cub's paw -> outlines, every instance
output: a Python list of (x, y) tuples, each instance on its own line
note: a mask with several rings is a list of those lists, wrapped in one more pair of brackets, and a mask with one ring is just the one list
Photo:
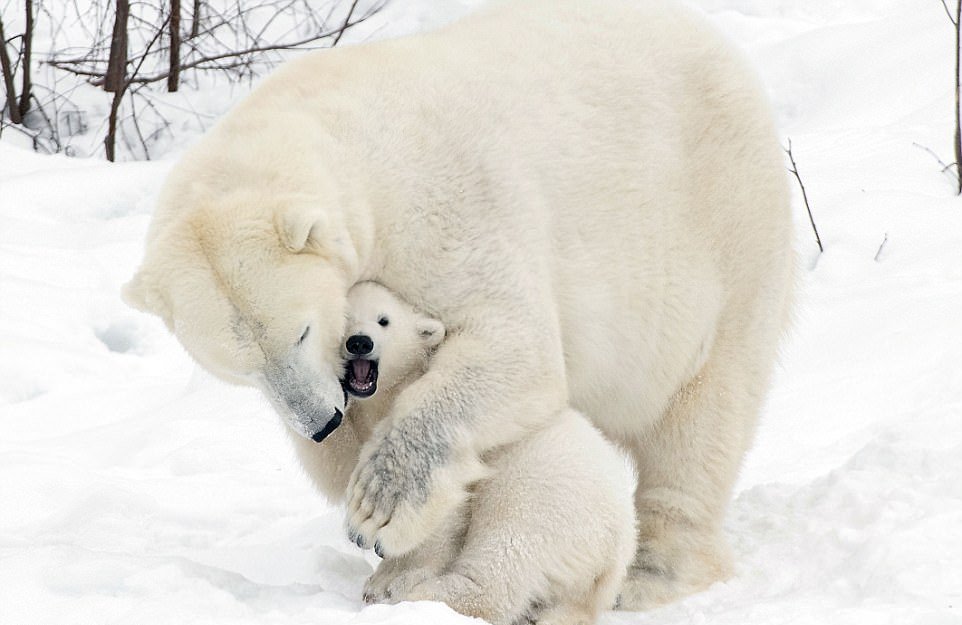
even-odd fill
[(463, 575), (452, 573), (447, 573), (440, 576), (428, 578), (408, 589), (399, 599), (405, 601), (436, 601), (445, 603), (455, 609), (464, 597), (480, 594), (481, 588), (473, 581)]
[(431, 567), (419, 567), (401, 571), (390, 579), (383, 580), (376, 585), (372, 584), (365, 586), (364, 599), (365, 603), (395, 603), (405, 600), (404, 597), (416, 586), (436, 577), (439, 572)]
[(367, 603), (382, 603), (389, 599), (388, 587), (395, 578), (402, 574), (405, 570), (406, 558), (383, 559), (375, 571), (366, 581), (362, 592), (363, 600)]
[(402, 595), (398, 596), (397, 601), (435, 601), (444, 603), (461, 614), (487, 620), (493, 623), (511, 622), (515, 619), (504, 619), (503, 610), (499, 609), (498, 598), (489, 596), (489, 591), (471, 579), (460, 574), (450, 572), (439, 576), (427, 579), (409, 589)]

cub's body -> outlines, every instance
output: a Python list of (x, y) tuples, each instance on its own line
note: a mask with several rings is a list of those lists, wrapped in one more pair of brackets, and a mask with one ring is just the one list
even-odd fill
[[(623, 458), (581, 414), (566, 408), (544, 428), (486, 455), (480, 476), (462, 507), (441, 522), (435, 533), (418, 548), (402, 556), (385, 558), (364, 589), (367, 601), (441, 600), (463, 613), (483, 618), (496, 625), (510, 625), (525, 616), (550, 625), (593, 623), (600, 610), (611, 609), (634, 553), (635, 529), (630, 477)], [(371, 438), (375, 429), (382, 428), (397, 394), (426, 371), (430, 353), (445, 334), (442, 325), (419, 314), (380, 285), (368, 282), (355, 285), (347, 295), (350, 309), (346, 343), (350, 369), (355, 361), (364, 361), (363, 372), (376, 367), (375, 390), (371, 396), (349, 401), (343, 424), (319, 446), (300, 437), (294, 439), (310, 472), (336, 500), (347, 486), (348, 467), (357, 460), (359, 446)], [(347, 389), (354, 381), (349, 374)]]

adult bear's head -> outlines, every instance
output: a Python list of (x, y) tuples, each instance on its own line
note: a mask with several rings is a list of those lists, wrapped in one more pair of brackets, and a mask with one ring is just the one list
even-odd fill
[(301, 435), (320, 441), (339, 425), (345, 398), (338, 378), (344, 366), (339, 350), (346, 316), (346, 293), (357, 274), (357, 250), (340, 215), (319, 209), (317, 200), (306, 197), (282, 197), (241, 185), (243, 192), (227, 192), (198, 198), (189, 187), (178, 192), (168, 190), (162, 198), (150, 230), (143, 265), (123, 290), (124, 300), (133, 307), (160, 316), (195, 360), (224, 381), (259, 387), (292, 428)]

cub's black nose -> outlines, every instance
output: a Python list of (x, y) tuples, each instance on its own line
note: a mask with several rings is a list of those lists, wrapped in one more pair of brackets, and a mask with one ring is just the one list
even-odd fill
[(373, 349), (374, 344), (371, 338), (365, 335), (357, 334), (349, 337), (346, 342), (347, 351), (352, 354), (360, 356), (369, 354)]

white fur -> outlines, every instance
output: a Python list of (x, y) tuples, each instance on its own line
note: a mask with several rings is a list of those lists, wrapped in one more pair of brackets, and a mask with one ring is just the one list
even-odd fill
[[(466, 614), (483, 618), (496, 625), (510, 625), (526, 617), (553, 624), (593, 623), (601, 610), (611, 608), (635, 550), (635, 525), (628, 470), (618, 452), (577, 411), (565, 410), (543, 429), (486, 455), (483, 475), (471, 490), (469, 500), (451, 516), (442, 520), (432, 537), (406, 555), (386, 558), (364, 588), (366, 601), (439, 600)], [(399, 393), (426, 370), (429, 353), (445, 334), (441, 323), (420, 314), (379, 285), (365, 281), (348, 292), (350, 310), (346, 336), (360, 334), (373, 338), (374, 348), (366, 357), (379, 363), (378, 389), (371, 398), (350, 400), (342, 429), (352, 429), (363, 444), (382, 423)], [(310, 459), (321, 456), (307, 448)]]
[(638, 468), (639, 551), (621, 594), (624, 607), (647, 607), (702, 588), (731, 571), (720, 525), (742, 455), (749, 446), (789, 307), (793, 265), (786, 181), (765, 98), (739, 55), (698, 17), (668, 1), (521, 0), (491, 8), (437, 33), (306, 55), (277, 71), (190, 151), (170, 175), (148, 237), (145, 263), (124, 293), (131, 304), (162, 316), (195, 359), (226, 379), (260, 385), (300, 436), (322, 433), (343, 406), (337, 381), (347, 288), (359, 280), (376, 279), (445, 324), (449, 334), (424, 375), (398, 395), (387, 426), (364, 445), (348, 493), (349, 523), (367, 545), (379, 542), (388, 554), (404, 554), (420, 544), (460, 507), (482, 455), (546, 427), (570, 404), (631, 453)]

